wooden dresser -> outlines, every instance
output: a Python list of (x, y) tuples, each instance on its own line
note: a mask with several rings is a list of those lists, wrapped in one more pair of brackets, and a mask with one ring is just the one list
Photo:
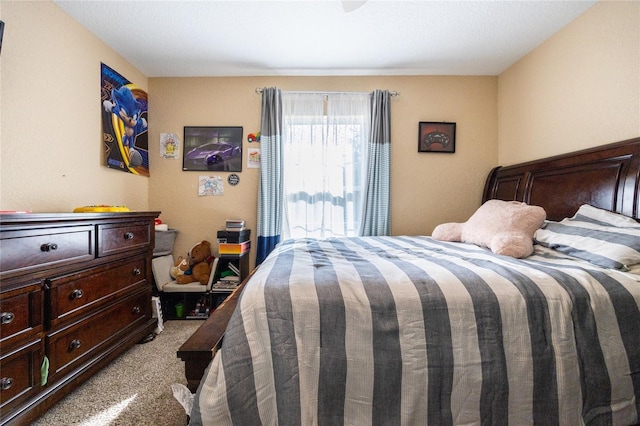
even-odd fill
[(154, 244), (154, 220), (160, 212), (128, 212), (122, 213), (4, 214), (0, 217), (0, 424), (27, 424), (38, 417), (56, 402), (123, 352), (152, 332), (156, 325), (151, 313), (151, 261)]

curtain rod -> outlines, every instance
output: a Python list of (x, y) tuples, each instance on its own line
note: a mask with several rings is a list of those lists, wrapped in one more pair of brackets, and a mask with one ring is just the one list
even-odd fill
[[(312, 91), (289, 91), (287, 92), (294, 93), (298, 93), (319, 94), (342, 94), (355, 93), (359, 93), (357, 92), (332, 92)], [(391, 91), (389, 92), (392, 97), (395, 96), (399, 96), (399, 92), (395, 91)], [(263, 90), (262, 88), (256, 88), (255, 91), (256, 93), (261, 94)], [(366, 92), (362, 92), (360, 93), (364, 93)]]

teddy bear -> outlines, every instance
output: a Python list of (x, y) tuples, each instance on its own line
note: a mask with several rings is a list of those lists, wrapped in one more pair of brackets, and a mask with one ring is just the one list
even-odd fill
[(182, 256), (179, 256), (177, 260), (175, 261), (173, 266), (170, 269), (170, 274), (173, 279), (176, 280), (178, 276), (182, 275), (188, 270), (190, 265), (188, 260)]
[(540, 228), (546, 219), (546, 213), (543, 208), (516, 201), (488, 200), (466, 222), (462, 223), (451, 222), (438, 225), (433, 231), (432, 236), (435, 240), (450, 241), (458, 241), (469, 243), (488, 248), (495, 253), (516, 258), (527, 257), (533, 253), (533, 236), (536, 230)]
[(204, 286), (208, 283), (211, 272), (213, 259), (214, 259), (211, 253), (211, 245), (209, 241), (204, 240), (194, 245), (189, 251), (187, 257), (189, 262), (190, 268), (186, 270), (184, 274), (176, 276), (176, 282), (179, 284), (187, 284), (193, 282), (198, 282)]

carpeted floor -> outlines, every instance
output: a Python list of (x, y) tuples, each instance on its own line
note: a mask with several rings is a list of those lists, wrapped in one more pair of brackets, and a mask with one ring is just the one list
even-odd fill
[(187, 424), (187, 419), (184, 409), (174, 397), (170, 386), (175, 383), (186, 385), (184, 373), (184, 362), (175, 356), (178, 349), (203, 322), (198, 320), (165, 321), (163, 331), (150, 342), (134, 346), (109, 365), (68, 395), (33, 424), (33, 426), (70, 425), (97, 426), (116, 425), (120, 426), (143, 425), (166, 426), (183, 426)]

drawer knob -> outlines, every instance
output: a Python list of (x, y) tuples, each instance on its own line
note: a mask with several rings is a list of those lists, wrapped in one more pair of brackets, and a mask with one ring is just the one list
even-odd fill
[(9, 324), (14, 320), (15, 316), (15, 314), (11, 312), (4, 312), (0, 314), (0, 323), (4, 325)]
[(126, 232), (124, 235), (124, 239), (127, 240), (132, 240), (134, 238), (134, 234), (131, 232)]
[(141, 275), (141, 270), (138, 268), (134, 268), (133, 271), (133, 275), (136, 276)]
[(69, 350), (74, 350), (80, 347), (81, 345), (81, 341), (78, 339), (74, 339), (69, 345)]
[(78, 299), (82, 298), (84, 294), (83, 290), (79, 289), (75, 289), (70, 295), (71, 299)]
[(44, 243), (46, 244), (42, 244), (40, 248), (42, 252), (48, 252), (52, 251), (57, 250), (58, 247), (57, 244), (53, 243)]
[(138, 306), (134, 306), (132, 310), (132, 313), (137, 314), (139, 314), (141, 312), (141, 308)]
[(13, 384), (14, 381), (13, 378), (6, 377), (2, 377), (4, 378), (0, 379), (0, 387), (2, 390), (6, 390), (10, 389)]

